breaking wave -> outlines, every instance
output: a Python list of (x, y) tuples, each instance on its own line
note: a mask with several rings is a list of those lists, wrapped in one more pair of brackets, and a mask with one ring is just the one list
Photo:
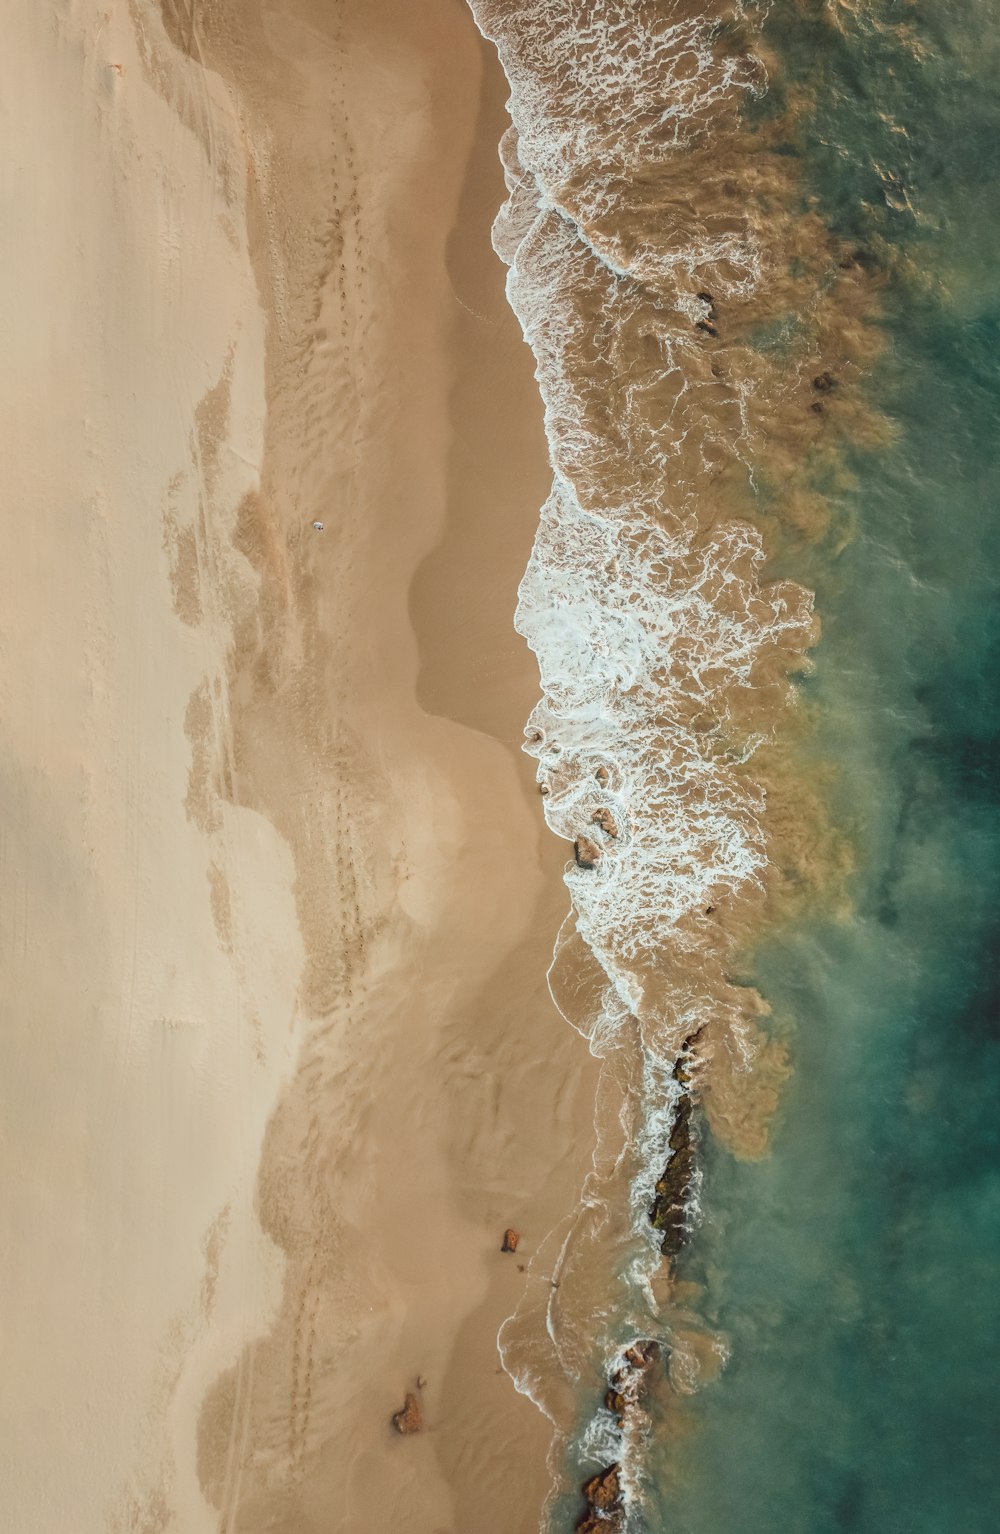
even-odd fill
[[(761, 916), (772, 873), (768, 791), (754, 764), (795, 696), (789, 680), (817, 635), (809, 591), (765, 578), (765, 540), (752, 519), (762, 484), (800, 509), (807, 494), (798, 470), (824, 426), (824, 397), (854, 365), (843, 344), (825, 372), (839, 316), (856, 311), (860, 269), (797, 204), (784, 122), (752, 111), (768, 87), (759, 35), (765, 14), (639, 0), (469, 0), (481, 31), (496, 44), (509, 83), (511, 124), (500, 145), (509, 196), (494, 225), (494, 248), (508, 267), (507, 294), (535, 358), (554, 479), (520, 591), (515, 625), (537, 657), (542, 695), (525, 729), (550, 829), (575, 847), (565, 875), (573, 910), (558, 938), (550, 981), (559, 1008), (605, 1060), (614, 1127), (603, 1102), (595, 1167), (576, 1213), (536, 1258), (532, 1273), (547, 1275), (500, 1334), (505, 1367), (589, 1462), (621, 1466), (623, 1510), (639, 1501), (644, 1417), (636, 1397), (628, 1411), (592, 1406), (597, 1380), (621, 1377), (623, 1350), (646, 1338), (665, 1350), (675, 1391), (695, 1389), (707, 1355), (720, 1366), (726, 1345), (702, 1327), (699, 1342), (658, 1275), (696, 1217), (700, 1173), (677, 1119), (685, 1097), (740, 1149), (759, 1149), (774, 1090), (748, 1087), (754, 1066), (774, 1083), (782, 1064), (759, 1028), (762, 1000), (727, 977), (727, 964)], [(768, 446), (779, 437), (786, 446), (769, 467)], [(805, 327), (781, 322), (808, 311)]]

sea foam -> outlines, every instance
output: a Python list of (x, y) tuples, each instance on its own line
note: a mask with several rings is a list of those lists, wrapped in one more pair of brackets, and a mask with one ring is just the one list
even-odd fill
[[(764, 547), (758, 530), (726, 511), (720, 475), (734, 464), (748, 481), (757, 447), (748, 402), (753, 380), (736, 367), (725, 373), (704, 351), (718, 304), (746, 300), (761, 281), (765, 265), (760, 236), (729, 191), (718, 208), (698, 205), (696, 166), (722, 132), (731, 132), (741, 101), (764, 90), (764, 72), (745, 46), (723, 45), (719, 20), (669, 6), (604, 0), (470, 0), (481, 31), (496, 43), (510, 86), (511, 126), (500, 145), (509, 196), (494, 226), (494, 248), (508, 267), (507, 295), (535, 357), (554, 479), (519, 593), (515, 625), (537, 657), (542, 695), (527, 724), (525, 750), (536, 759), (547, 825), (578, 850), (564, 873), (573, 908), (556, 953), (577, 933), (601, 966), (605, 988), (577, 1006), (552, 989), (565, 1013), (604, 1057), (629, 1036), (635, 1049), (627, 1138), (629, 1247), (617, 1269), (627, 1291), (615, 1312), (597, 1302), (576, 1307), (591, 1335), (569, 1338), (573, 1306), (545, 1307), (545, 1329), (556, 1365), (570, 1373), (588, 1358), (606, 1371), (622, 1336), (672, 1338), (653, 1284), (662, 1255), (648, 1215), (680, 1091), (673, 1067), (684, 1042), (711, 1028), (749, 1065), (753, 1053), (739, 1001), (722, 970), (731, 942), (713, 916), (763, 886), (768, 865), (765, 794), (748, 765), (772, 726), (749, 706), (761, 670), (777, 653), (800, 654), (812, 640), (812, 598), (799, 586), (763, 581)], [(583, 1460), (623, 1462), (627, 1496), (640, 1485), (639, 1433), (602, 1410), (587, 1414), (576, 1445)], [(501, 1332), (501, 1352), (514, 1379), (554, 1419), (523, 1313)], [(563, 1240), (559, 1263), (586, 1230), (612, 1228), (597, 1175), (585, 1188), (576, 1233)], [(691, 1218), (697, 1213), (698, 1177), (689, 1190)]]

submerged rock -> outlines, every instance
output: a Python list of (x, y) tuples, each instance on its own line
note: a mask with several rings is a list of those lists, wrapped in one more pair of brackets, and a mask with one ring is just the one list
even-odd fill
[(503, 1253), (512, 1253), (516, 1252), (519, 1244), (520, 1237), (518, 1232), (512, 1228), (507, 1228), (504, 1233), (501, 1249)]
[(403, 1407), (392, 1415), (392, 1424), (396, 1431), (403, 1435), (413, 1434), (420, 1431), (423, 1425), (421, 1408), (417, 1396), (412, 1392), (407, 1392)]
[(837, 381), (833, 375), (826, 370), (813, 378), (812, 383), (812, 387), (817, 391), (823, 393), (828, 392), (837, 387)]
[(856, 248), (846, 254), (839, 260), (838, 265), (842, 270), (860, 269), (865, 272), (877, 270), (879, 264), (877, 258), (871, 253), (862, 248)]
[(594, 869), (600, 860), (602, 855), (600, 847), (589, 837), (581, 836), (574, 841), (574, 854), (577, 865), (584, 869)]

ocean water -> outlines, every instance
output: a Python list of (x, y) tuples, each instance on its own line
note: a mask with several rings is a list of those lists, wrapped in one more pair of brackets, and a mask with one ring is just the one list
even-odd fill
[[(841, 502), (854, 536), (834, 559), (826, 546), (789, 561), (814, 590), (824, 632), (805, 689), (816, 706), (815, 753), (836, 767), (832, 810), (857, 849), (849, 914), (835, 922), (805, 918), (757, 950), (751, 970), (789, 1036), (795, 1074), (786, 1087), (768, 1159), (752, 1166), (716, 1153), (706, 1173), (705, 1216), (690, 1258), (705, 1280), (709, 1314), (730, 1338), (731, 1361), (719, 1383), (698, 1397), (681, 1453), (661, 1442), (654, 1454), (646, 1527), (686, 1534), (725, 1530), (986, 1532), (1000, 1526), (997, 1357), (1000, 1346), (1000, 991), (997, 976), (1000, 905), (1000, 261), (1000, 206), (983, 191), (1000, 175), (997, 9), (976, 5), (863, 9), (826, 60), (804, 154), (826, 217), (862, 244), (884, 238), (904, 260), (883, 297), (887, 347), (864, 386), (898, 428), (890, 450), (852, 455), (856, 486)], [(805, 74), (809, 30), (775, 12), (782, 43)], [(889, 166), (907, 195), (900, 209), (879, 198), (876, 165)]]
[[(546, 1526), (705, 1534), (733, 1531), (988, 1531), (1000, 1526), (997, 1359), (1000, 1276), (1000, 1014), (996, 973), (1000, 883), (1000, 519), (997, 508), (1000, 407), (1000, 8), (985, 3), (779, 5), (735, 11), (635, 0), (472, 0), (510, 79), (512, 128), (502, 148), (511, 196), (494, 232), (512, 303), (536, 357), (554, 473), (516, 620), (539, 660), (542, 698), (526, 729), (550, 827), (577, 849), (566, 870), (572, 912), (556, 942), (554, 1001), (605, 1062), (595, 1174), (538, 1263), (557, 1278), (500, 1333), (511, 1378), (553, 1418), (560, 1471)], [(588, 1509), (579, 1483), (615, 1465), (616, 1483)], [(657, 1344), (637, 1365), (623, 1351), (636, 1342)]]

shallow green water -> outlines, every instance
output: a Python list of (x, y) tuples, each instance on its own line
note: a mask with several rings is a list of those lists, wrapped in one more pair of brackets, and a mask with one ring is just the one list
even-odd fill
[(853, 830), (860, 860), (852, 885), (854, 917), (800, 923), (758, 954), (754, 975), (788, 1034), (796, 1072), (782, 1103), (770, 1158), (749, 1166), (712, 1152), (689, 1270), (707, 1284), (707, 1314), (731, 1338), (732, 1360), (720, 1380), (693, 1399), (683, 1452), (660, 1443), (653, 1460), (649, 1528), (669, 1534), (850, 1531), (985, 1534), (1000, 1527), (998, 1344), (1000, 1340), (1000, 1026), (997, 964), (1000, 945), (1000, 516), (1000, 197), (1000, 11), (986, 4), (873, 7), (833, 45), (828, 32), (776, 10), (768, 29), (793, 69), (819, 85), (808, 151), (809, 179), (835, 229), (861, 244), (882, 236), (912, 258), (886, 292), (887, 350), (869, 387), (900, 430), (891, 450), (856, 457), (858, 488), (839, 508), (856, 530), (845, 551), (786, 552), (782, 565), (814, 588), (825, 632), (804, 687), (820, 717), (816, 753), (836, 765), (835, 818)]

